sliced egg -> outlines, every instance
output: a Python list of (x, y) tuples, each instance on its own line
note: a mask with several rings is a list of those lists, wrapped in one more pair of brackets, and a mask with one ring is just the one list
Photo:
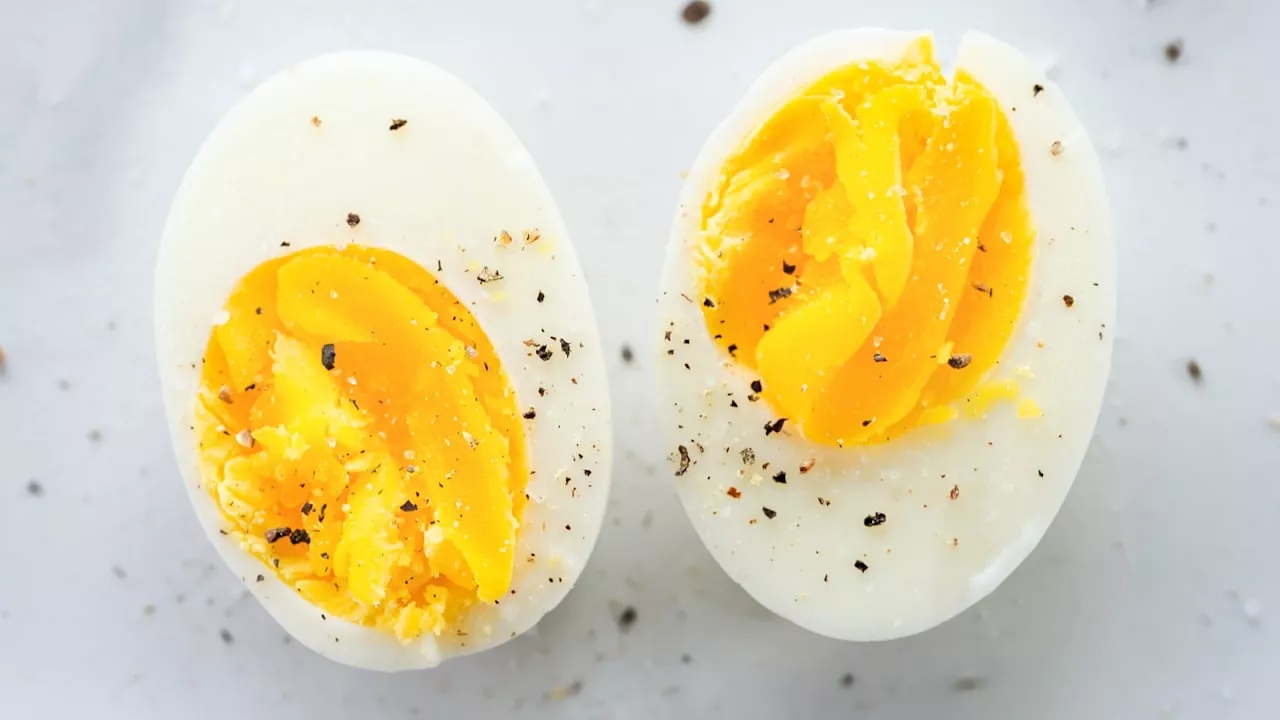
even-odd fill
[(598, 332), (582, 271), (558, 211), (533, 161), (503, 119), (463, 82), (424, 62), (390, 54), (360, 52), (325, 56), (300, 64), (264, 83), (227, 114), (195, 158), (173, 202), (160, 249), (155, 282), (156, 340), (165, 406), (184, 483), (204, 529), (224, 560), (284, 628), (312, 649), (339, 662), (380, 670), (415, 669), (497, 645), (527, 630), (562, 600), (580, 574), (596, 540), (609, 489), (611, 446), (608, 398)]
[(1059, 88), (1021, 52), (982, 34), (965, 35), (951, 76), (935, 58), (931, 34), (872, 29), (837, 32), (804, 44), (771, 65), (704, 146), (684, 187), (668, 250), (659, 304), (662, 413), (678, 492), (696, 530), (722, 567), (764, 606), (807, 629), (842, 640), (884, 640), (928, 630), (972, 605), (1001, 583), (1040, 541), (1075, 478), (1096, 422), (1110, 364), (1115, 300), (1114, 265), (1109, 212), (1096, 153)]

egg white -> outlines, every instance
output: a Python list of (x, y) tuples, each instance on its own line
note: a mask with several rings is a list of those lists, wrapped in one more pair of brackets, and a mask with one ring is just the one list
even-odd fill
[[(1041, 539), (1075, 478), (1093, 432), (1110, 366), (1115, 308), (1114, 262), (1109, 211), (1095, 149), (1060, 91), (1031, 60), (1009, 46), (979, 33), (964, 36), (955, 64), (987, 88), (1007, 115), (1021, 152), (1029, 205), (1037, 231), (1027, 296), (1017, 328), (990, 378), (1012, 378), (1044, 411), (1042, 419), (1018, 420), (1013, 402), (998, 403), (985, 415), (917, 429), (882, 445), (839, 449), (806, 441), (791, 428), (767, 437), (763, 426), (776, 418), (765, 401), (747, 401), (755, 375), (721, 353), (708, 335), (698, 301), (702, 297), (693, 259), (700, 243), (701, 206), (729, 154), (782, 103), (838, 67), (860, 60), (895, 62), (922, 33), (864, 29), (830, 33), (799, 46), (769, 67), (703, 147), (684, 187), (670, 239), (659, 301), (659, 377), (662, 421), (680, 498), (700, 537), (726, 572), (768, 609), (814, 632), (845, 640), (885, 640), (920, 632), (951, 618), (987, 595), (1017, 567)], [(884, 512), (885, 524), (867, 528), (864, 519)], [(684, 446), (690, 461), (682, 475), (679, 446)], [(756, 462), (746, 465), (740, 452), (751, 447)], [(777, 471), (786, 471), (786, 485), (771, 480)], [(1020, 366), (1030, 368), (1033, 379), (1013, 373)], [(798, 468), (812, 459), (812, 470), (802, 475)], [(726, 494), (731, 486), (742, 494), (737, 500)], [(1063, 294), (1073, 295), (1073, 307), (1065, 306)]]
[[(579, 262), (554, 202), (530, 156), (500, 116), (464, 82), (425, 62), (386, 53), (354, 52), (323, 56), (285, 70), (253, 91), (225, 116), (194, 159), (174, 200), (160, 247), (155, 284), (156, 342), (165, 406), (182, 478), (201, 523), (223, 559), (286, 630), (316, 652), (343, 663), (378, 670), (412, 669), (498, 645), (530, 628), (570, 591), (592, 551), (601, 523), (610, 483), (611, 447), (608, 394), (596, 322)], [(266, 260), (311, 246), (339, 246), (351, 242), (392, 250), (428, 269), (470, 308), (503, 362), (521, 411), (534, 407), (537, 417), (525, 423), (529, 456), (529, 501), (518, 532), (512, 592), (497, 605), (479, 604), (469, 611), (461, 631), (402, 644), (386, 633), (324, 616), (220, 530), (230, 528), (200, 477), (193, 414), (203, 352), (218, 313), (239, 278)], [(546, 362), (531, 354), (526, 338), (548, 344), (556, 353)], [(486, 266), (504, 279), (480, 285), (476, 276)], [(569, 339), (572, 353), (567, 357), (550, 337)], [(505, 229), (515, 240), (501, 248), (493, 239)], [(538, 230), (541, 239), (526, 247), (524, 231)], [(358, 227), (347, 226), (347, 213), (359, 214)], [(393, 118), (409, 121), (393, 132)]]

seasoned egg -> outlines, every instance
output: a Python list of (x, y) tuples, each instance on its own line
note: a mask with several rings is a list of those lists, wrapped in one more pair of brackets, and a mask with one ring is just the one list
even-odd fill
[(1037, 545), (1073, 482), (1094, 428), (1110, 363), (1116, 285), (1109, 214), (1096, 152), (1059, 89), (1022, 53), (985, 35), (965, 35), (951, 75), (941, 69), (929, 34), (856, 29), (824, 36), (796, 48), (768, 69), (705, 144), (683, 190), (667, 255), (659, 307), (659, 367), (663, 419), (678, 493), (699, 535), (727, 573), (770, 610), (814, 632), (849, 640), (882, 640), (920, 632), (954, 616), (993, 590)]
[(345, 53), (307, 61), (269, 80), (231, 110), (201, 148), (173, 202), (160, 249), (155, 282), (156, 338), (164, 401), (183, 480), (203, 527), (224, 560), (285, 629), (311, 648), (342, 663), (382, 670), (415, 669), (500, 644), (526, 630), (560, 602), (581, 573), (598, 533), (610, 483), (610, 411), (598, 333), (582, 271), (556, 207), (530, 156), (497, 113), (461, 81), (422, 61), (382, 53)]

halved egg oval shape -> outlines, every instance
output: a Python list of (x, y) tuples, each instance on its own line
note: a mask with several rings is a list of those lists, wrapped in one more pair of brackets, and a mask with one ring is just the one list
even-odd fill
[(679, 495), (699, 535), (728, 574), (771, 611), (815, 632), (847, 640), (883, 640), (920, 632), (954, 616), (993, 590), (1038, 544), (1075, 478), (1094, 429), (1110, 364), (1115, 297), (1110, 217), (1096, 153), (1059, 89), (1023, 54), (987, 36), (965, 35), (951, 75), (941, 69), (929, 34), (867, 29), (832, 33), (799, 46), (768, 69), (703, 147), (683, 190), (668, 250), (659, 303), (661, 412)]
[(160, 248), (155, 284), (156, 340), (166, 410), (181, 473), (198, 517), (222, 558), (285, 629), (315, 651), (346, 664), (384, 670), (421, 668), (499, 644), (528, 629), (560, 602), (579, 576), (598, 534), (609, 488), (611, 448), (608, 396), (596, 325), (581, 269), (556, 207), (530, 156), (498, 114), (461, 81), (426, 63), (392, 54), (362, 52), (327, 55), (295, 66), (264, 83), (227, 114), (191, 164), (172, 206)]

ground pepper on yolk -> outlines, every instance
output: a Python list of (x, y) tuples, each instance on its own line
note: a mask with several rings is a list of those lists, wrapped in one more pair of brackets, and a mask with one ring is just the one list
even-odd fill
[(934, 59), (931, 40), (920, 39), (896, 63), (860, 62), (838, 69), (777, 109), (729, 158), (702, 209), (703, 246), (698, 259), (705, 295), (702, 310), (709, 333), (728, 354), (760, 375), (764, 398), (810, 440), (837, 445), (881, 442), (920, 425), (947, 421), (997, 361), (1014, 328), (1025, 296), (1035, 231), (1028, 210), (1018, 150), (1011, 128), (991, 94), (963, 72), (949, 82)]
[(261, 264), (239, 282), (225, 308), (230, 317), (214, 329), (206, 350), (196, 411), (203, 478), (242, 544), (322, 612), (391, 633), (403, 641), (455, 627), (471, 604), (498, 601), (511, 587), (516, 536), (528, 474), (524, 435), (516, 400), (493, 347), (467, 308), (420, 266), (390, 251), (353, 246), (305, 250)]

